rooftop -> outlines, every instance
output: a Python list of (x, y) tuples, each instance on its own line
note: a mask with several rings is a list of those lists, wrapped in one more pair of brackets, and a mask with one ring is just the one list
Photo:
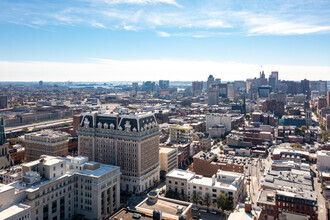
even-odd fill
[(50, 138), (65, 137), (70, 135), (64, 132), (51, 130), (49, 129), (46, 130), (43, 130), (31, 133), (25, 134), (25, 136), (32, 136), (46, 138)]
[(0, 210), (1, 219), (11, 219), (11, 217), (12, 217), (18, 213), (19, 213), (30, 208), (30, 206), (23, 204), (14, 204), (16, 205), (12, 205), (7, 208), (6, 208), (2, 210)]
[(270, 189), (264, 189), (260, 191), (260, 193), (258, 197), (258, 202), (264, 203), (272, 205), (275, 205), (275, 191)]
[(165, 176), (169, 177), (181, 179), (184, 179), (188, 180), (192, 179), (195, 175), (195, 173), (193, 172), (177, 169), (175, 169), (173, 170)]
[(159, 149), (159, 153), (169, 153), (173, 151), (177, 151), (176, 150), (175, 148), (161, 147)]
[(127, 219), (134, 219), (133, 215), (135, 214), (139, 214), (142, 216), (138, 219), (143, 220), (147, 220), (152, 219), (154, 218), (150, 215), (151, 216), (147, 215), (144, 215), (146, 214), (136, 212), (129, 210), (121, 209), (123, 210), (121, 210), (112, 216), (111, 215), (110, 220), (116, 219), (120, 220), (119, 219), (129, 220)]
[(2, 184), (0, 182), (0, 194), (9, 190), (12, 190), (13, 188), (13, 187), (8, 185)]
[(313, 186), (312, 178), (311, 175), (310, 170), (302, 169), (294, 169), (288, 170), (268, 170), (268, 171), (264, 178), (261, 182), (262, 188), (272, 189), (285, 192), (286, 195), (310, 200), (316, 200), (317, 196)]
[[(145, 213), (152, 213), (154, 209), (161, 211), (163, 215), (163, 218), (166, 218), (166, 215), (174, 216), (178, 217), (183, 214), (184, 214), (191, 208), (192, 204), (187, 202), (171, 199), (166, 198), (162, 197), (158, 197), (158, 199), (156, 200), (150, 200), (147, 198), (135, 207), (138, 211)], [(181, 210), (183, 211), (178, 213), (178, 209), (183, 209)]]

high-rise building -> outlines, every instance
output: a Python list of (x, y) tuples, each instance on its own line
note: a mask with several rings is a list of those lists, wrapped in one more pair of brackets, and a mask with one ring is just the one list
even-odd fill
[(269, 97), (270, 92), (271, 94), (272, 88), (273, 87), (265, 85), (263, 86), (259, 86), (258, 89), (258, 93), (259, 97), (266, 98), (264, 97)]
[(151, 92), (155, 90), (155, 82), (147, 81), (145, 83), (144, 81), (142, 85), (142, 89), (143, 91), (147, 91)]
[(219, 90), (215, 88), (211, 88), (209, 89), (208, 90), (208, 105), (218, 105), (219, 101)]
[(78, 155), (87, 156), (90, 160), (113, 165), (120, 166), (122, 173), (121, 190), (132, 193), (140, 193), (155, 185), (159, 180), (159, 127), (156, 121), (154, 114), (150, 113), (126, 114), (117, 114), (105, 112), (101, 114), (95, 112), (84, 114), (78, 130)]
[(327, 92), (327, 105), (330, 106), (330, 90), (328, 91)]
[(211, 88), (211, 86), (215, 81), (214, 77), (212, 76), (214, 75), (209, 75), (209, 76), (207, 80), (207, 86), (206, 90), (209, 90), (207, 89)]
[(0, 95), (0, 109), (3, 109), (8, 108), (8, 99), (6, 95)]
[(275, 91), (276, 87), (276, 78), (272, 76), (269, 76), (269, 86), (271, 86), (273, 91)]
[(138, 83), (137, 82), (133, 82), (132, 85), (132, 91), (134, 95), (137, 95), (138, 87)]
[(203, 83), (202, 81), (198, 82), (200, 81), (196, 81), (192, 82), (192, 92), (194, 93), (201, 92), (203, 89)]
[(159, 80), (159, 85), (160, 89), (161, 89), (165, 90), (169, 88), (169, 80)]
[(238, 93), (240, 92), (245, 93), (246, 91), (246, 82), (244, 81), (234, 81), (234, 86), (237, 94)]
[(216, 86), (219, 91), (219, 96), (223, 98), (227, 98), (228, 96), (228, 85), (224, 83), (219, 83), (221, 84), (217, 84)]
[(275, 100), (280, 101), (285, 104), (287, 103), (286, 98), (286, 94), (282, 92), (271, 92), (269, 95), (269, 99), (271, 100)]
[(227, 98), (235, 99), (236, 97), (236, 92), (235, 88), (233, 84), (227, 84)]
[(319, 97), (319, 98), (317, 102), (317, 110), (318, 112), (323, 108), (327, 106), (327, 101), (325, 97)]
[(69, 134), (64, 132), (49, 130), (43, 130), (38, 132), (30, 133), (26, 134), (21, 138), (23, 147), (25, 148), (26, 154), (26, 160), (27, 162), (31, 161), (36, 160), (42, 155), (57, 156), (66, 156), (68, 153), (68, 145), (69, 139), (68, 141)]
[(318, 91), (320, 96), (324, 95), (322, 96), (326, 95), (327, 89), (327, 81), (324, 81), (321, 80), (317, 81), (310, 81), (310, 90), (313, 91)]
[[(14, 192), (8, 199), (11, 203), (7, 209), (13, 208), (12, 211), (17, 212), (22, 209), (15, 209), (16, 203), (20, 203), (24, 205), (26, 209), (30, 208), (30, 218), (20, 218), (23, 219), (74, 219), (73, 216), (78, 216), (82, 219), (106, 219), (115, 211), (120, 207), (120, 168), (116, 166), (102, 164), (94, 162), (88, 161), (87, 157), (55, 157), (43, 155), (40, 159), (28, 163), (22, 164), (23, 175), (21, 180), (6, 185), (7, 189)], [(0, 200), (5, 197), (1, 194), (3, 190), (0, 190)], [(8, 218), (12, 220), (18, 218)]]
[(272, 71), (271, 74), (272, 77), (275, 78), (275, 85), (277, 85), (279, 80), (279, 75), (278, 71)]
[(277, 116), (282, 116), (284, 113), (284, 103), (280, 101), (274, 100), (265, 100), (262, 105), (263, 111), (267, 113), (268, 112), (274, 113)]
[(3, 118), (1, 118), (0, 125), (0, 169), (6, 168), (7, 167), (11, 165), (11, 158), (9, 152), (8, 154), (8, 149), (9, 145), (7, 141), (4, 127), (4, 123)]
[(306, 95), (307, 95), (307, 99), (310, 99), (311, 92), (310, 87), (310, 81), (306, 79), (302, 80), (301, 81), (301, 92)]

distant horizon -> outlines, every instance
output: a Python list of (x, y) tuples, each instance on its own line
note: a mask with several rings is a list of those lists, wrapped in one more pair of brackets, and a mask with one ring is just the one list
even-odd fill
[[(63, 83), (88, 84), (102, 84), (107, 83), (105, 84), (114, 83), (141, 83), (149, 81), (154, 82), (158, 82), (161, 80), (168, 80), (166, 79), (161, 79), (157, 80), (152, 80), (138, 81), (134, 80), (122, 81), (78, 81), (46, 81), (42, 80), (34, 81), (0, 81), (0, 84), (7, 83), (33, 83), (37, 84), (41, 81), (46, 84), (53, 83), (60, 83), (65, 84)], [(193, 81), (185, 80), (169, 80), (170, 82), (175, 83), (191, 83), (197, 81), (206, 83), (208, 81), (206, 80), (197, 80)], [(245, 81), (253, 78), (249, 78), (249, 79), (242, 80), (226, 81), (221, 80), (221, 83), (229, 83), (237, 81)], [(278, 79), (281, 81), (290, 81), (299, 82), (305, 79), (297, 80), (288, 80)], [(305, 80), (314, 81), (325, 81), (330, 83), (330, 79), (328, 80), (311, 80), (307, 79)]]

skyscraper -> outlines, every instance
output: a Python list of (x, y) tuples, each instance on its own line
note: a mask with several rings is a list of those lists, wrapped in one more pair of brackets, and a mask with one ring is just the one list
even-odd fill
[(159, 85), (160, 89), (164, 89), (164, 90), (169, 88), (169, 80), (159, 80)]
[(310, 81), (306, 79), (302, 80), (301, 81), (301, 92), (306, 95), (307, 95), (307, 99), (310, 99), (311, 92), (310, 91)]
[(212, 76), (214, 75), (209, 75), (208, 79), (207, 80), (207, 89), (206, 87), (207, 91), (210, 87), (211, 89), (211, 86), (215, 81), (214, 77)]
[(87, 156), (90, 160), (107, 164), (120, 166), (122, 174), (121, 185), (121, 190), (132, 193), (141, 193), (146, 190), (155, 185), (159, 180), (159, 127), (156, 121), (154, 114), (150, 113), (129, 114), (122, 114), (106, 113), (100, 114), (96, 113), (88, 113), (84, 114), (78, 130), (78, 155)]
[(203, 82), (202, 81), (198, 82), (200, 81), (195, 81), (193, 82), (192, 83), (192, 91), (193, 93), (197, 92), (201, 92), (203, 89)]
[(6, 95), (0, 95), (0, 109), (3, 109), (8, 108), (8, 99)]
[(218, 105), (219, 101), (219, 90), (216, 88), (211, 88), (209, 89), (208, 90), (208, 105)]
[(1, 119), (0, 124), (0, 169), (2, 169), (11, 165), (11, 160), (9, 152), (8, 154), (8, 149), (9, 145), (7, 142), (4, 126), (4, 122), (2, 117)]
[(278, 71), (272, 71), (271, 74), (272, 77), (275, 78), (275, 83), (277, 86), (279, 79), (279, 75)]

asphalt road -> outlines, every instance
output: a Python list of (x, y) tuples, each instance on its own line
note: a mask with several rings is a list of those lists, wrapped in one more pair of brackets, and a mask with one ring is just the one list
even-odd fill
[(206, 212), (192, 210), (192, 215), (198, 217), (200, 218), (198, 219), (209, 220), (225, 220), (226, 218), (225, 214), (222, 213), (214, 214)]

